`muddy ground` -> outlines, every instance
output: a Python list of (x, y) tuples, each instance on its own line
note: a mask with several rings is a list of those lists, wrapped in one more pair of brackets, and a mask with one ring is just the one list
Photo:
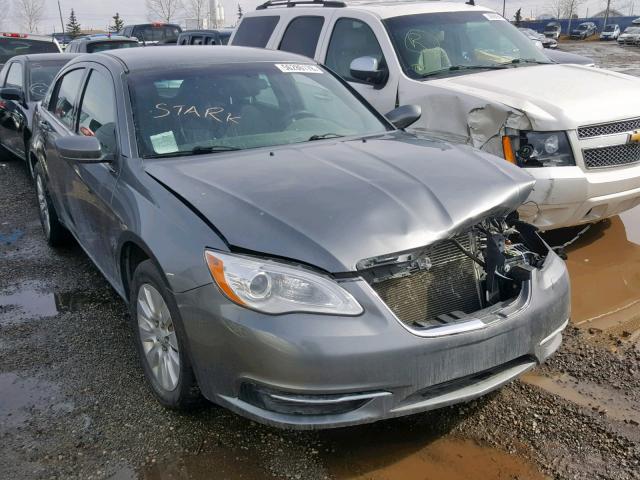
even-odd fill
[[(573, 287), (573, 318), (560, 351), (549, 363), (499, 391), (469, 404), (368, 426), (317, 433), (292, 433), (261, 426), (210, 405), (187, 414), (163, 410), (150, 395), (137, 364), (124, 306), (77, 245), (54, 251), (47, 247), (41, 234), (34, 192), (20, 163), (5, 156), (0, 159), (0, 436), (0, 478), (225, 479), (291, 478), (295, 479), (456, 480), (471, 479), (640, 479), (640, 208), (591, 227), (568, 250)], [(615, 45), (593, 42), (562, 47), (635, 74), (640, 62), (640, 49), (621, 49)], [(575, 237), (582, 229), (569, 229), (548, 237), (550, 242), (561, 244)]]

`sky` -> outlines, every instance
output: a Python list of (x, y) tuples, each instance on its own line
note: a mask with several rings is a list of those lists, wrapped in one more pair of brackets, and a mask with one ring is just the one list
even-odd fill
[[(149, 21), (145, 0), (60, 0), (64, 21), (66, 25), (71, 8), (75, 9), (78, 20), (83, 28), (97, 28), (104, 29), (109, 23), (115, 12), (119, 12), (126, 23), (137, 23)], [(506, 0), (506, 16), (511, 19), (518, 8), (522, 8), (523, 17), (539, 15), (551, 11), (548, 7), (554, 0)], [(59, 32), (61, 28), (57, 5), (57, 0), (44, 0), (45, 10), (40, 32), (50, 33), (54, 29)], [(252, 10), (265, 0), (222, 0), (225, 9), (226, 21), (227, 25), (233, 25), (237, 18), (237, 5), (240, 4), (244, 10)], [(0, 28), (11, 31), (20, 31), (19, 22), (14, 12), (3, 10), (0, 19)], [(579, 16), (585, 16), (588, 8), (590, 13), (604, 9), (606, 5), (606, 0), (586, 0), (578, 10)], [(482, 5), (502, 13), (503, 0), (476, 0), (477, 5)], [(612, 0), (612, 4), (628, 13), (630, 2), (637, 2), (636, 13), (640, 14), (640, 0)], [(10, 2), (14, 0), (0, 0), (0, 5)], [(466, 0), (452, 0), (460, 3)]]

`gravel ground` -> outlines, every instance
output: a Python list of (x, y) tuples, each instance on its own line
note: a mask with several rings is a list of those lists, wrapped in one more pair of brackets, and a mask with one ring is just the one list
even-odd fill
[(34, 191), (21, 163), (0, 155), (0, 337), (0, 478), (83, 478), (146, 479), (264, 478), (461, 479), (470, 477), (504, 479), (640, 479), (640, 352), (634, 330), (605, 337), (601, 329), (569, 327), (562, 348), (550, 362), (525, 378), (470, 404), (372, 425), (327, 432), (286, 432), (258, 425), (209, 404), (192, 413), (167, 412), (150, 396), (136, 358), (124, 305), (77, 245), (63, 250), (48, 249), (41, 234)]

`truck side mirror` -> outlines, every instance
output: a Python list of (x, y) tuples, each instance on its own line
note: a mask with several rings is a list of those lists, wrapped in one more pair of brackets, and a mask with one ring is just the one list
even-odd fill
[(367, 56), (354, 58), (350, 65), (350, 73), (352, 77), (365, 83), (377, 86), (383, 85), (386, 81), (388, 77), (388, 69), (379, 66), (379, 62), (375, 57)]

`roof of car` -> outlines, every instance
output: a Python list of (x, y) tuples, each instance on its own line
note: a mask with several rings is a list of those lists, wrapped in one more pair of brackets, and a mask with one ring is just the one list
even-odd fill
[(23, 59), (28, 62), (50, 61), (59, 60), (64, 60), (68, 61), (80, 55), (73, 53), (43, 53), (39, 54), (32, 54), (17, 56), (12, 58), (12, 60), (17, 59)]
[(198, 66), (218, 64), (265, 62), (282, 62), (315, 63), (310, 58), (288, 52), (245, 47), (229, 46), (214, 51), (208, 46), (194, 46), (187, 48), (176, 46), (167, 46), (160, 48), (155, 47), (112, 50), (95, 54), (116, 58), (126, 65), (129, 71), (143, 70), (151, 68), (166, 69), (167, 65), (178, 66)]
[(94, 35), (82, 37), (78, 38), (74, 40), (75, 42), (82, 41), (86, 41), (87, 43), (92, 42), (101, 42), (120, 41), (135, 42), (129, 37), (114, 35), (101, 34), (99, 35)]
[[(346, 9), (364, 11), (370, 12), (382, 19), (406, 15), (425, 13), (454, 12), (461, 11), (492, 11), (489, 7), (473, 6), (463, 3), (443, 2), (436, 0), (415, 0), (384, 1), (354, 0), (346, 3), (346, 7), (336, 7), (328, 6), (323, 8), (333, 8), (344, 11)], [(318, 5), (298, 5), (292, 10), (295, 12), (299, 11), (303, 12), (316, 11), (323, 6), (319, 1)], [(262, 16), (267, 14), (263, 12), (276, 11), (284, 8), (288, 8), (286, 3), (268, 6), (268, 7), (260, 11)], [(246, 16), (251, 16), (255, 12), (247, 12)]]

